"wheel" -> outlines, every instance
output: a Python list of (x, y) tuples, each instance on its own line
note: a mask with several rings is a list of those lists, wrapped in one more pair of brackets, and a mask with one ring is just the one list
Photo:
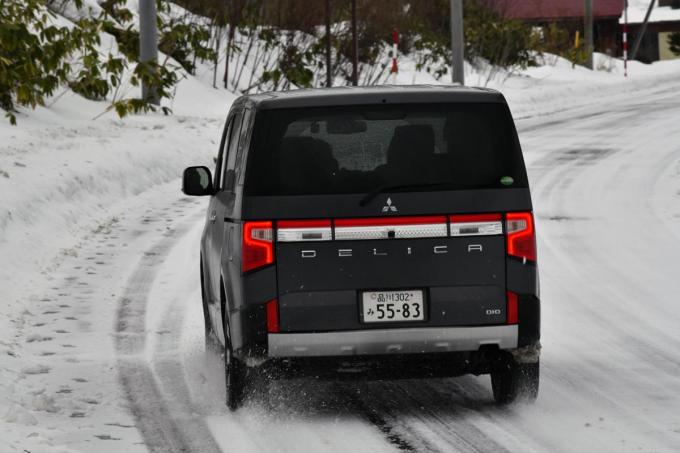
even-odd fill
[(491, 373), (491, 380), (493, 393), (495, 401), (500, 404), (508, 404), (518, 401), (533, 403), (536, 399), (538, 395), (539, 385), (539, 362), (533, 363), (518, 363), (513, 358), (509, 358), (499, 370)]
[(246, 370), (244, 365), (234, 355), (230, 344), (228, 343), (225, 347), (224, 357), (225, 375), (226, 401), (227, 407), (232, 411), (237, 410), (243, 403), (245, 395)]
[(234, 355), (229, 334), (229, 330), (225, 328), (226, 344), (224, 350), (225, 383), (226, 395), (226, 405), (231, 411), (235, 411), (241, 407), (246, 399), (252, 398), (269, 408), (269, 377), (262, 367), (248, 367)]
[[(257, 366), (248, 366), (235, 355), (234, 352), (231, 331), (228, 319), (225, 314), (223, 320), (224, 344), (224, 360), (226, 404), (231, 411), (234, 411), (241, 407), (246, 398), (250, 398), (254, 396), (262, 396), (267, 402), (268, 396), (268, 378), (263, 367)], [(226, 299), (223, 286), (222, 288), (222, 296)], [(225, 308), (223, 299), (222, 311), (225, 312)], [(217, 341), (214, 331), (211, 336)]]
[(237, 410), (243, 403), (246, 394), (247, 372), (245, 365), (234, 355), (232, 345), (230, 330), (225, 319), (224, 326), (225, 343), (224, 350), (225, 386), (226, 392), (226, 405), (232, 411)]
[[(236, 411), (243, 403), (246, 391), (247, 373), (246, 367), (234, 354), (231, 332), (228, 320), (224, 311), (226, 296), (223, 285), (221, 285), (223, 319), (222, 319), (224, 338), (224, 346), (223, 350), (225, 382), (226, 404), (230, 411)], [(211, 332), (211, 338), (216, 336)]]

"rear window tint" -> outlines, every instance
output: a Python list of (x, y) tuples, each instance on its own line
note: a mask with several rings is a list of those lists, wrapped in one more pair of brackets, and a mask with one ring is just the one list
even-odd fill
[[(526, 172), (511, 116), (505, 104), (466, 104), (362, 106), (271, 110), (262, 112), (257, 116), (254, 140), (249, 159), (246, 180), (246, 195), (300, 195), (365, 193), (380, 187), (437, 184), (437, 190), (460, 190), (482, 188), (527, 187)], [(434, 190), (430, 187), (411, 188), (404, 187), (393, 191)]]

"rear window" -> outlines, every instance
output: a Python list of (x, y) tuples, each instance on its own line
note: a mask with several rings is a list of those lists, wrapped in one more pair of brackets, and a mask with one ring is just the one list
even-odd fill
[(526, 172), (511, 116), (504, 104), (450, 104), (426, 105), (404, 105), (335, 107), (275, 110), (263, 111), (258, 115), (253, 146), (249, 158), (246, 183), (246, 195), (283, 195), (350, 194), (370, 192), (381, 187), (394, 187), (394, 192), (426, 190), (461, 190), (481, 188), (508, 188), (527, 187)]

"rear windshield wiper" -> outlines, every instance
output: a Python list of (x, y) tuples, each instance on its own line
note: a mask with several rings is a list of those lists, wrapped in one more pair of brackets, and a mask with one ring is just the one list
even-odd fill
[(365, 206), (377, 196), (382, 193), (388, 191), (410, 189), (415, 189), (413, 190), (448, 186), (454, 184), (452, 181), (439, 181), (435, 182), (411, 184), (391, 185), (383, 185), (378, 187), (365, 195), (359, 202), (359, 206)]

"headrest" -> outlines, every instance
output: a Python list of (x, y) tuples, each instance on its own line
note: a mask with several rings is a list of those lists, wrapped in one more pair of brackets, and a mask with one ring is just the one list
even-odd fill
[(432, 127), (428, 125), (409, 125), (405, 126), (396, 126), (388, 151), (388, 165), (398, 165), (403, 164), (408, 165), (412, 164), (417, 164), (418, 160), (426, 160), (434, 154), (434, 132)]

